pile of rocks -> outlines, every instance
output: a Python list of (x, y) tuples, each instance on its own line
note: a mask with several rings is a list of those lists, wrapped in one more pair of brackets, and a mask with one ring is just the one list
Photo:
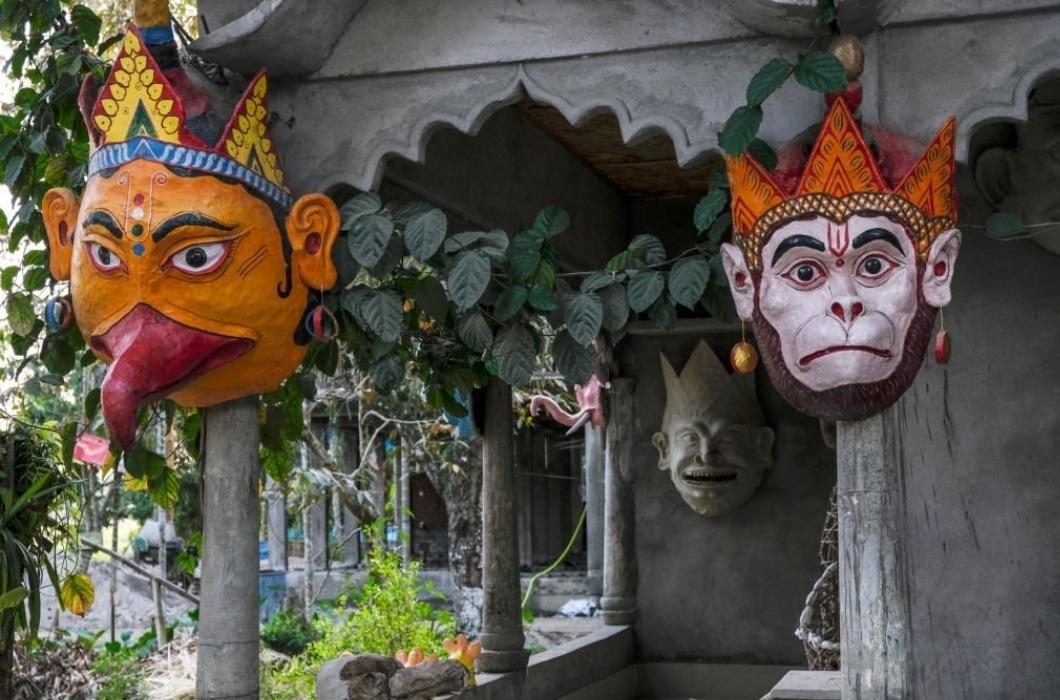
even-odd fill
[(318, 672), (316, 682), (318, 700), (427, 700), (438, 695), (457, 694), (469, 685), (469, 673), (461, 663), (450, 659), (427, 662), (411, 667), (405, 667), (395, 659), (380, 655), (370, 654), (341, 656), (324, 664)]

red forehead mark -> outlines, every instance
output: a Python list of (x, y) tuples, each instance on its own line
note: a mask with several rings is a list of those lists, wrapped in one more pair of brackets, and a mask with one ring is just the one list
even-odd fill
[(138, 207), (144, 203), (144, 195), (141, 193), (137, 193), (133, 199), (133, 204)]
[(849, 230), (847, 224), (839, 226), (829, 226), (828, 237), (828, 250), (837, 258), (841, 257), (846, 251), (850, 243)]
[(835, 261), (835, 266), (838, 267), (843, 267), (845, 263), (844, 259), (842, 257), (838, 257)]

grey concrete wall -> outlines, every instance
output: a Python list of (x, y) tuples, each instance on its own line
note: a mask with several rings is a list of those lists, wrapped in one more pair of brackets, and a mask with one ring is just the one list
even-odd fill
[[(815, 563), (818, 541), (835, 475), (835, 454), (823, 445), (817, 421), (796, 413), (775, 394), (762, 370), (756, 377), (759, 397), (768, 421), (776, 432), (775, 464), (753, 499), (732, 514), (711, 520), (692, 511), (675, 491), (668, 473), (657, 469), (658, 456), (650, 437), (658, 429), (665, 402), (658, 352), (662, 349), (675, 367), (682, 367), (701, 336), (695, 333), (677, 336), (632, 336), (621, 346), (620, 363), (623, 375), (636, 377), (636, 474), (634, 484), (636, 507), (636, 547), (638, 572), (636, 634), (639, 659), (799, 665), (805, 663), (801, 644), (793, 635), (804, 600), (819, 572)], [(739, 337), (737, 331), (704, 336), (722, 358)]]
[[(1060, 403), (1060, 366), (1056, 361), (1060, 336), (1060, 259), (1028, 241), (995, 243), (973, 228), (981, 213), (969, 208), (954, 283), (953, 300), (944, 317), (955, 346), (950, 364), (943, 368), (929, 361), (900, 405), (899, 417), (905, 440), (903, 473), (907, 496), (903, 540), (909, 564), (914, 683), (912, 696), (945, 700), (1052, 697), (1060, 679), (1060, 521), (1056, 514), (1060, 496)], [(963, 193), (971, 191), (962, 178)]]

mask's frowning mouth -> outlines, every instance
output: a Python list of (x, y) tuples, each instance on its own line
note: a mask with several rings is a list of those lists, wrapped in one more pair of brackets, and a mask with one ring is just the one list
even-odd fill
[(799, 362), (799, 366), (805, 366), (813, 361), (825, 356), (838, 352), (849, 351), (858, 351), (873, 354), (886, 359), (890, 359), (892, 355), (891, 351), (862, 345), (843, 345), (841, 346), (833, 346), (820, 350), (814, 352), (803, 357)]
[(110, 436), (124, 448), (134, 443), (137, 426), (136, 415), (139, 407), (166, 396), (202, 374), (235, 360), (253, 347), (253, 342), (247, 339), (224, 336), (183, 325), (145, 304), (139, 304), (102, 335), (91, 336), (90, 343), (94, 350), (113, 358), (101, 388), (101, 401), (104, 418)]

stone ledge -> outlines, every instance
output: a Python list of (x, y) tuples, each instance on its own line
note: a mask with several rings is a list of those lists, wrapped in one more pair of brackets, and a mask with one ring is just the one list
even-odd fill
[(841, 700), (841, 675), (839, 671), (789, 671), (780, 681), (762, 700)]

